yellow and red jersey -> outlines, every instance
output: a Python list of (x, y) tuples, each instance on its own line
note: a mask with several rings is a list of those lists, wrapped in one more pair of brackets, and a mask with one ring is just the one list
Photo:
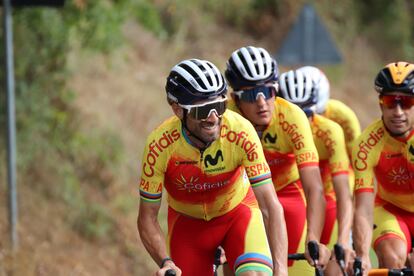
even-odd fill
[(342, 102), (334, 99), (330, 99), (327, 104), (325, 112), (322, 115), (332, 120), (337, 123), (342, 127), (345, 137), (347, 149), (349, 156), (351, 156), (352, 148), (354, 141), (358, 138), (361, 133), (361, 129), (359, 121), (356, 115), (353, 110)]
[[(307, 118), (303, 111), (298, 106), (287, 101), (277, 96), (274, 103), (274, 110), (272, 119), (268, 126), (261, 135), (261, 141), (266, 158), (272, 173), (272, 180), (277, 192), (287, 185), (300, 179), (298, 168), (308, 166), (318, 166), (318, 153), (312, 138), (312, 132)], [(232, 100), (229, 104), (229, 108), (240, 113), (240, 111)]]
[[(355, 193), (366, 192), (374, 192), (377, 187), (376, 198), (377, 202), (387, 202), (409, 212), (414, 212), (414, 131), (405, 138), (392, 137), (386, 129), (382, 120), (378, 120), (365, 129), (361, 135), (356, 141), (352, 153), (352, 163), (355, 173)], [(376, 188), (374, 178), (376, 181)]]
[(311, 126), (314, 140), (319, 156), (319, 163), (324, 189), (325, 195), (335, 198), (335, 193), (334, 191), (332, 177), (339, 174), (348, 174), (349, 164), (349, 159), (347, 153), (343, 131), (340, 125), (333, 121), (320, 115), (315, 114), (311, 119)]
[(202, 152), (192, 145), (182, 128), (181, 121), (175, 116), (165, 121), (149, 135), (143, 154), (140, 187), (141, 199), (148, 202), (160, 202), (162, 196), (163, 188), (168, 192), (168, 205), (178, 212), (192, 217), (207, 220), (225, 214), (237, 206), (245, 197), (251, 186), (255, 187), (271, 182), (271, 173), (265, 159), (259, 138), (251, 123), (235, 112), (228, 110), (223, 114), (220, 137)]

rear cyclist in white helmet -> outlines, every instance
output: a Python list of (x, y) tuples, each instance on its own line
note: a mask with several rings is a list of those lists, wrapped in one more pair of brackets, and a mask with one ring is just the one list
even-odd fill
[[(320, 158), (319, 163), (322, 178), (324, 186), (325, 198), (327, 203), (325, 215), (325, 223), (321, 238), (321, 242), (327, 245), (332, 250), (335, 243), (340, 244), (345, 250), (345, 265), (349, 264), (349, 262), (353, 253), (349, 245), (349, 239), (352, 221), (352, 202), (348, 184), (348, 176), (349, 160), (347, 157), (344, 135), (340, 125), (329, 119), (317, 114), (319, 94), (318, 83), (313, 80), (311, 74), (298, 70), (292, 70), (280, 75), (280, 91), (279, 95), (289, 101), (298, 105), (305, 113), (308, 117), (311, 125), (314, 140)], [(339, 267), (332, 261), (328, 266), (326, 273), (328, 275), (340, 275)]]
[[(361, 128), (360, 123), (354, 111), (344, 103), (336, 99), (330, 98), (330, 84), (325, 74), (319, 69), (313, 66), (305, 66), (298, 69), (303, 72), (309, 73), (315, 83), (315, 87), (318, 91), (318, 97), (316, 105), (316, 113), (328, 118), (338, 123), (342, 128), (344, 132), (348, 155), (351, 159), (352, 146), (361, 133)], [(351, 193), (353, 192), (354, 180), (354, 173), (352, 168), (350, 165), (349, 172), (349, 180)]]

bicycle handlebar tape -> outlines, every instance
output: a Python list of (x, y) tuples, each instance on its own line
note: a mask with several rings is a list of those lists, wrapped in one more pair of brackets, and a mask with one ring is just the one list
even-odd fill
[(318, 245), (316, 241), (309, 241), (308, 244), (308, 249), (310, 256), (316, 265), (319, 258), (319, 249)]
[(354, 261), (353, 269), (354, 271), (354, 276), (362, 276), (362, 262), (360, 258), (358, 257), (356, 257)]
[(293, 254), (288, 254), (288, 259), (291, 260), (305, 260), (306, 258), (304, 253), (295, 253)]
[(318, 276), (323, 276), (324, 274), (322, 269), (318, 266), (319, 252), (319, 247), (317, 242), (315, 241), (309, 241), (308, 244), (308, 250), (311, 257), (314, 262), (315, 266), (315, 275)]
[(165, 276), (176, 276), (176, 271), (172, 269), (168, 269), (165, 273)]
[(347, 276), (347, 274), (345, 270), (345, 253), (343, 247), (339, 244), (335, 244), (334, 247), (335, 257), (337, 261), (339, 266), (340, 266), (341, 271), (344, 276)]

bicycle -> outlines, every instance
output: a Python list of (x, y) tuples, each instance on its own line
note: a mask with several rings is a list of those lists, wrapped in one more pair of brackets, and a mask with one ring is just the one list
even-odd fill
[[(380, 268), (376, 268), (374, 269), (370, 269), (368, 272), (368, 276), (412, 276), (414, 275), (413, 270), (409, 268), (395, 269)], [(362, 276), (362, 262), (360, 258), (356, 257), (354, 263), (354, 268), (353, 266), (355, 276)]]
[[(324, 274), (323, 270), (318, 265), (319, 253), (319, 249), (318, 245), (316, 241), (309, 241), (307, 245), (309, 254), (312, 260), (313, 260), (315, 271), (315, 276), (323, 276)], [(305, 254), (303, 253), (295, 253), (293, 254), (288, 254), (288, 259), (291, 260), (306, 260)]]

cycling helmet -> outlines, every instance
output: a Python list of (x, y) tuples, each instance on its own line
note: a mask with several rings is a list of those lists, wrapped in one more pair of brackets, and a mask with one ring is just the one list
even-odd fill
[(172, 68), (170, 73), (167, 78), (166, 89), (168, 99), (183, 105), (190, 105), (198, 101), (225, 95), (227, 91), (227, 85), (223, 76), (215, 65), (208, 61), (196, 59), (189, 59), (180, 62)]
[(401, 92), (409, 94), (414, 95), (414, 65), (406, 62), (395, 62), (387, 65), (379, 72), (375, 79), (375, 89), (378, 93), (382, 94), (392, 92)]
[(315, 112), (319, 114), (321, 114), (326, 111), (326, 106), (330, 97), (330, 86), (329, 81), (326, 76), (321, 70), (316, 67), (312, 66), (305, 66), (298, 69), (299, 70), (303, 72), (307, 72), (311, 77), (314, 83), (317, 97), (316, 109)]
[(243, 47), (233, 52), (227, 63), (227, 68), (225, 72), (225, 76), (230, 85), (234, 90), (238, 90), (244, 87), (262, 85), (270, 81), (278, 81), (278, 68), (276, 62), (265, 49), (251, 46), (246, 47)]
[(317, 96), (314, 83), (310, 74), (299, 70), (292, 70), (281, 74), (279, 82), (280, 86), (280, 91), (279, 96), (299, 106), (304, 110), (310, 110), (313, 112), (315, 111), (317, 100)]

